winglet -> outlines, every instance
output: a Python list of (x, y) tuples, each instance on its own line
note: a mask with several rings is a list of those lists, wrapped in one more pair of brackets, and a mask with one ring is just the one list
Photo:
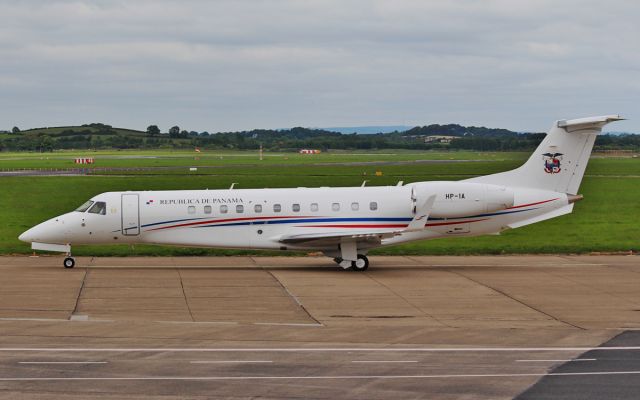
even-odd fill
[(428, 217), (432, 209), (436, 199), (436, 194), (430, 196), (420, 205), (416, 207), (416, 212), (414, 217), (407, 227), (403, 232), (419, 231), (424, 229), (428, 219)]

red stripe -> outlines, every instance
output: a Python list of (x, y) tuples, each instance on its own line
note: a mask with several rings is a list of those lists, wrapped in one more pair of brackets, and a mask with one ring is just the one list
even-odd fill
[(230, 222), (250, 220), (258, 220), (279, 219), (302, 218), (310, 218), (307, 216), (276, 216), (274, 217), (248, 217), (225, 219), (220, 219), (194, 222), (174, 225), (162, 227), (151, 229), (149, 231), (159, 230), (178, 227), (192, 226), (205, 224), (216, 223)]
[(557, 200), (560, 198), (555, 198), (553, 199), (543, 201), (526, 204), (515, 206), (507, 208), (508, 209), (513, 209), (531, 206), (545, 203)]
[(332, 225), (301, 225), (298, 227), (303, 227), (326, 228), (404, 228), (409, 225), (403, 224), (362, 224), (351, 225), (343, 224), (334, 224)]

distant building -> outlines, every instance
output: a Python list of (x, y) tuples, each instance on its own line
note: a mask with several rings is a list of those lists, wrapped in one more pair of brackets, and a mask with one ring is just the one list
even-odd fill
[(424, 138), (424, 142), (427, 143), (434, 143), (449, 144), (452, 140), (458, 138), (455, 136), (435, 135), (430, 135), (432, 136), (427, 136)]

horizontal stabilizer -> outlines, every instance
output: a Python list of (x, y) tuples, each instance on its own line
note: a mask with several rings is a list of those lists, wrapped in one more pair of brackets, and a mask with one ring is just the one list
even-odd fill
[(579, 128), (590, 128), (594, 127), (599, 128), (611, 122), (617, 121), (624, 120), (620, 115), (609, 115), (607, 116), (598, 116), (582, 118), (567, 120), (563, 120), (557, 121), (557, 127), (566, 129), (578, 127)]

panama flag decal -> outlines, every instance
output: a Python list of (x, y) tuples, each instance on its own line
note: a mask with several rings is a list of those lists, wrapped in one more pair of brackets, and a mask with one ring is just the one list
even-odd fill
[(150, 200), (149, 200), (145, 203), (148, 205), (152, 205), (154, 202), (154, 200), (152, 199)]

